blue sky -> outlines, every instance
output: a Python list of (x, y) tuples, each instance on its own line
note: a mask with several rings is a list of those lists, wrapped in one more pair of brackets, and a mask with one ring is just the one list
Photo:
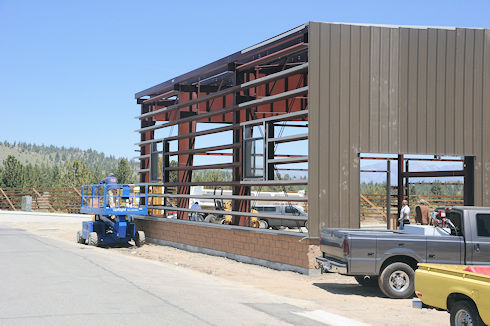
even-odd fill
[(388, 24), (446, 26), (490, 27), (490, 1), (193, 1), (40, 1), (0, 0), (0, 140), (23, 141), (40, 144), (89, 148), (118, 156), (133, 157), (136, 149), (138, 121), (134, 119), (139, 109), (134, 100), (134, 93), (181, 74), (290, 29), (311, 20), (321, 21)]

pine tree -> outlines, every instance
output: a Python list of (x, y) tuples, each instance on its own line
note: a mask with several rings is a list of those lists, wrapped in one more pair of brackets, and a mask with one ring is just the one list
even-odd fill
[(432, 186), (430, 190), (433, 195), (435, 195), (439, 196), (443, 194), (443, 189), (440, 183), (437, 182)]
[(30, 163), (25, 166), (24, 167), (22, 171), (22, 186), (25, 187), (33, 187), (35, 182), (33, 167)]
[(3, 161), (4, 168), (1, 177), (1, 183), (6, 187), (21, 187), (23, 182), (22, 174), (23, 166), (14, 156), (10, 155)]
[(66, 186), (76, 186), (78, 187), (82, 185), (89, 184), (93, 183), (93, 172), (89, 169), (87, 167), (82, 161), (76, 160), (72, 160), (74, 161), (67, 162), (64, 166), (62, 170), (61, 177), (61, 183)]
[(118, 165), (114, 172), (119, 184), (124, 184), (133, 183), (135, 178), (134, 177), (133, 173), (130, 168), (128, 160), (123, 158), (119, 160)]
[(51, 170), (49, 174), (48, 182), (48, 186), (59, 186), (61, 183), (61, 173), (59, 168), (56, 164)]

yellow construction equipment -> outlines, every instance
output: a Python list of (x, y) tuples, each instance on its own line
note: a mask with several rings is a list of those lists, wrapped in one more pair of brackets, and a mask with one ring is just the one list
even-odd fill
[[(148, 197), (149, 197), (149, 205), (154, 206), (163, 206), (163, 197), (158, 196), (152, 196), (152, 194), (163, 194), (163, 186), (151, 186), (150, 189)], [(162, 210), (153, 209), (149, 209), (150, 215), (155, 216), (161, 215), (163, 214)]]
[[(260, 226), (259, 219), (257, 217), (253, 216), (251, 217), (250, 218), (250, 227), (257, 228), (261, 227)], [(251, 209), (250, 213), (260, 213), (255, 209)]]

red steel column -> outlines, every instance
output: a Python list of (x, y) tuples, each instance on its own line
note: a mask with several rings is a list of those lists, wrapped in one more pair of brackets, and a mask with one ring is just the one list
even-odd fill
[[(195, 141), (195, 137), (189, 137), (178, 140), (178, 151), (194, 149)], [(196, 132), (196, 121), (191, 122), (178, 124), (178, 135)], [(178, 166), (193, 166), (193, 154), (180, 154), (178, 157)], [(178, 173), (178, 183), (191, 182), (192, 180), (192, 170), (180, 170)], [(177, 202), (177, 206), (183, 208), (189, 208), (189, 198), (178, 198)], [(180, 111), (178, 119), (182, 119), (197, 113), (192, 112), (192, 106), (185, 111)], [(177, 193), (180, 194), (190, 194), (190, 186), (178, 186)], [(182, 102), (192, 99), (191, 93), (181, 92), (180, 95), (180, 101)], [(188, 220), (188, 212), (177, 212), (177, 218)]]
[[(233, 181), (243, 181), (242, 161), (243, 155), (242, 146), (233, 148), (233, 163), (239, 163), (238, 166), (234, 167), (232, 171), (232, 175)], [(234, 211), (245, 212), (250, 212), (250, 200), (233, 199), (232, 202), (232, 208)], [(244, 196), (249, 196), (251, 193), (249, 186), (233, 186), (232, 191), (233, 195)], [(243, 128), (244, 127), (233, 129), (233, 144), (243, 144)], [(233, 216), (232, 225), (249, 226), (249, 216)], [(242, 121), (242, 115), (246, 115), (245, 111), (233, 112), (233, 124), (236, 125)], [(235, 72), (235, 84), (244, 82), (244, 76), (239, 74), (238, 72)], [(237, 103), (237, 96), (240, 93), (234, 93), (234, 97), (233, 101), (236, 106)], [(248, 96), (248, 91), (246, 93)]]
[[(151, 140), (154, 139), (154, 131), (149, 131), (141, 133), (140, 138), (141, 141)], [(140, 182), (144, 183), (148, 183), (150, 180), (150, 172), (140, 172)], [(152, 118), (149, 118), (141, 120), (141, 128), (143, 128), (154, 125), (155, 123)], [(145, 145), (140, 145), (140, 155), (150, 154), (150, 144)], [(149, 169), (149, 158), (145, 158), (147, 159), (140, 160), (140, 169)], [(150, 105), (145, 104), (141, 104), (141, 115), (150, 111)]]

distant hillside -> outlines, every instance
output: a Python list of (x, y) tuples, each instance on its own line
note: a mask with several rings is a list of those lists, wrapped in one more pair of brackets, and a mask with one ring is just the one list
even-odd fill
[[(107, 156), (103, 153), (98, 152), (91, 149), (86, 150), (70, 147), (71, 148), (62, 147), (39, 145), (24, 143), (10, 143), (6, 141), (0, 143), (0, 167), (8, 155), (12, 155), (24, 165), (28, 164), (37, 165), (57, 166), (61, 167), (67, 162), (75, 160), (79, 160), (83, 162), (92, 170), (104, 173), (111, 171), (118, 165), (118, 158), (111, 155)], [(134, 161), (130, 161), (130, 167), (135, 172), (138, 168), (138, 164)]]

